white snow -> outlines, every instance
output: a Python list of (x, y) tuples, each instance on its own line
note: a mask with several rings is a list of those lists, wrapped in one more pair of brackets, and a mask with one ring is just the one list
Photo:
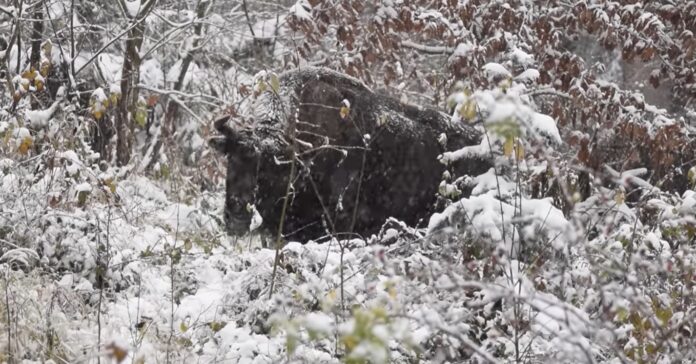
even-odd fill
[(452, 55), (454, 57), (467, 57), (471, 52), (475, 50), (475, 46), (470, 43), (466, 42), (467, 43), (459, 43), (455, 49)]
[(88, 183), (84, 182), (79, 184), (74, 187), (75, 191), (80, 192), (91, 192), (92, 190), (92, 186)]
[(474, 196), (493, 191), (496, 195), (505, 196), (509, 195), (514, 192), (516, 188), (516, 184), (507, 180), (504, 176), (496, 176), (495, 169), (491, 168), (489, 171), (474, 178), (475, 186), (471, 193)]
[(521, 208), (495, 198), (496, 191), (492, 190), (487, 194), (464, 198), (452, 204), (441, 213), (433, 214), (428, 224), (428, 234), (435, 234), (446, 226), (459, 221), (470, 229), (477, 235), (489, 237), (492, 241), (510, 242), (514, 229), (511, 224), (515, 220), (524, 222), (521, 232), (526, 239), (538, 239), (538, 234), (543, 234), (548, 240), (553, 242), (553, 247), (558, 250), (564, 249), (566, 239), (564, 235), (572, 231), (568, 221), (564, 217), (562, 212), (553, 206), (551, 199), (522, 199)]
[(328, 335), (332, 333), (334, 326), (334, 322), (333, 318), (324, 313), (320, 312), (314, 312), (306, 315), (304, 318), (305, 327), (309, 330), (311, 330), (317, 333)]
[(515, 46), (510, 52), (510, 58), (516, 63), (523, 66), (529, 66), (535, 64), (534, 56), (525, 52)]
[(97, 87), (92, 93), (91, 97), (95, 99), (94, 100), (100, 103), (108, 99), (104, 91), (101, 87)]
[(536, 69), (530, 68), (517, 75), (514, 79), (517, 81), (524, 82), (528, 82), (535, 81), (539, 78), (540, 74), (538, 70)]
[(60, 100), (56, 100), (58, 101), (53, 102), (49, 108), (42, 110), (25, 110), (25, 118), (29, 121), (32, 128), (37, 129), (45, 128), (47, 127), (55, 112), (58, 107)]
[(291, 14), (300, 19), (310, 21), (312, 20), (311, 13), (312, 7), (308, 0), (299, 0), (289, 8), (288, 13)]
[(535, 131), (540, 134), (548, 137), (554, 142), (561, 145), (562, 141), (559, 131), (553, 118), (547, 115), (539, 113), (533, 112), (531, 118), (531, 124)]
[(262, 225), (263, 221), (263, 219), (259, 212), (257, 211), (256, 206), (252, 205), (251, 206), (251, 214), (252, 216), (249, 228), (249, 231), (253, 231), (257, 229)]
[(127, 13), (130, 18), (136, 18), (138, 15), (140, 11), (141, 7), (141, 0), (136, 0), (130, 1), (124, 0), (124, 1), (126, 8)]
[(512, 77), (511, 73), (503, 65), (494, 62), (490, 62), (483, 66), (484, 71), (488, 78), (491, 79), (501, 77), (508, 78)]
[(490, 146), (487, 141), (483, 138), (478, 145), (464, 147), (458, 150), (444, 153), (438, 158), (442, 163), (447, 164), (451, 163), (458, 160), (466, 158), (467, 159), (484, 158), (488, 155), (490, 155)]

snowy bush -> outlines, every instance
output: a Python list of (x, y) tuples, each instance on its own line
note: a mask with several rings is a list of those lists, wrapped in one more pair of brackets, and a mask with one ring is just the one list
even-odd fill
[[(658, 363), (693, 361), (696, 284), (696, 180), (694, 128), (696, 2), (688, 1), (420, 1), (300, 0), (295, 2), (127, 1), (106, 2), (53, 0), (37, 2), (0, 2), (0, 232), (0, 363), (195, 362), (246, 363), (459, 363), (463, 362)], [(252, 97), (286, 69), (324, 66), (359, 78), (375, 92), (393, 95), (404, 102), (437, 107), (450, 113), (452, 125), (467, 124), (482, 132), (480, 144), (441, 154), (434, 162), (449, 165), (470, 157), (487, 159), (493, 167), (479, 175), (442, 175), (436, 212), (416, 227), (390, 218), (378, 234), (357, 238), (330, 236), (326, 242), (285, 242), (258, 235), (228, 236), (223, 225), (225, 162), (204, 143), (213, 132), (213, 120), (222, 115), (236, 117), (247, 108), (268, 106)], [(345, 116), (361, 105), (339, 104), (336, 111)]]

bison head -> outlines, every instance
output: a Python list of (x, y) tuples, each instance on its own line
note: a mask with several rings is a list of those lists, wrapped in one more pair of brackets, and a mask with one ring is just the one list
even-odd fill
[(242, 235), (247, 231), (251, 221), (251, 214), (249, 207), (255, 203), (255, 197), (257, 190), (257, 176), (259, 160), (259, 151), (254, 143), (255, 137), (251, 131), (242, 129), (232, 129), (227, 124), (229, 116), (218, 119), (215, 123), (215, 128), (223, 135), (209, 140), (210, 146), (227, 157), (226, 197), (224, 219), (228, 233), (235, 235)]

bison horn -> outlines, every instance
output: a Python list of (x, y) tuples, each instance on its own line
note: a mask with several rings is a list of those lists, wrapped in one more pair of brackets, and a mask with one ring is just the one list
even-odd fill
[(214, 127), (223, 136), (216, 136), (209, 139), (208, 144), (214, 149), (224, 154), (232, 154), (237, 155), (252, 156), (256, 154), (255, 145), (258, 143), (254, 143), (256, 139), (251, 130), (237, 129), (230, 127), (227, 123), (231, 116), (224, 116), (214, 121)]

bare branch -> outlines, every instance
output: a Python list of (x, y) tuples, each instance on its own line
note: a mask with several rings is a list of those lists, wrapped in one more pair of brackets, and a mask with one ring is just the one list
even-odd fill
[(450, 54), (454, 53), (454, 48), (443, 46), (431, 46), (415, 43), (411, 41), (406, 40), (401, 42), (401, 46), (407, 48), (413, 49), (423, 53), (432, 54)]

